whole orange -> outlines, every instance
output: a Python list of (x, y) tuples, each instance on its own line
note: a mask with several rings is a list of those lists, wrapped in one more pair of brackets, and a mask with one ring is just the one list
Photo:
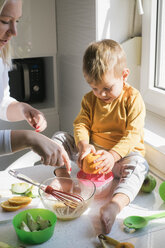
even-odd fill
[(82, 169), (85, 173), (90, 174), (98, 174), (98, 172), (102, 169), (100, 168), (98, 169), (94, 168), (102, 162), (103, 161), (100, 161), (96, 163), (93, 162), (102, 155), (99, 155), (101, 154), (96, 155), (92, 153), (88, 154), (83, 160), (83, 167)]

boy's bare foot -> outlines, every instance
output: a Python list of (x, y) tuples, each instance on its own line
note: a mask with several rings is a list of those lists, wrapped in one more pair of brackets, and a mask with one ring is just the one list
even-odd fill
[(100, 210), (100, 217), (103, 227), (105, 235), (106, 234), (108, 234), (110, 232), (115, 220), (117, 215), (120, 211), (120, 209), (117, 203), (113, 202), (109, 201), (111, 202), (109, 202), (103, 206)]
[(111, 201), (110, 201), (106, 204), (100, 209), (100, 216), (102, 224), (106, 234), (107, 234), (111, 231), (112, 225), (113, 225), (117, 215), (124, 207), (128, 205), (130, 201), (128, 196), (122, 193), (118, 193), (113, 196)]

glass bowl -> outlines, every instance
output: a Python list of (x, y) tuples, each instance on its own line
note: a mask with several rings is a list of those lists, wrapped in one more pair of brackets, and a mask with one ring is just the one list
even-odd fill
[[(49, 209), (55, 213), (58, 219), (63, 220), (71, 220), (76, 218), (83, 214), (84, 212), (89, 206), (93, 199), (95, 194), (96, 188), (95, 184), (91, 181), (86, 179), (71, 178), (63, 177), (54, 177), (46, 180), (40, 184), (39, 191), (39, 195), (44, 206), (44, 207)], [(79, 203), (77, 207), (76, 208), (72, 208), (68, 206), (65, 205), (62, 200), (57, 200), (55, 197), (50, 194), (45, 193), (42, 188), (43, 185), (48, 186), (48, 185), (53, 187), (54, 189), (59, 190), (63, 192), (72, 193), (81, 196), (83, 199), (83, 201)]]
[[(56, 223), (57, 219), (56, 215), (51, 211), (47, 209), (42, 209), (36, 208), (34, 209), (30, 209), (22, 211), (16, 215), (15, 216), (13, 219), (13, 225), (15, 230), (18, 237), (23, 243), (28, 244), (40, 244), (47, 241), (48, 240), (52, 237)], [(43, 219), (48, 220), (50, 221), (51, 225), (48, 227), (42, 230), (30, 232), (25, 231), (20, 229), (21, 222), (24, 221), (27, 225), (27, 218), (26, 220), (27, 214), (28, 213), (30, 213), (35, 220), (38, 215), (42, 217)]]

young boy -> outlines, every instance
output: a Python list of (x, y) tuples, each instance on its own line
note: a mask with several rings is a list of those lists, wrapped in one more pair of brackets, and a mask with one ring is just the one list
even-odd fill
[(83, 70), (84, 76), (92, 91), (86, 94), (83, 98), (80, 112), (74, 122), (74, 136), (79, 155), (78, 160), (78, 165), (81, 168), (83, 158), (91, 152), (102, 155), (94, 162), (102, 161), (98, 168), (101, 168), (100, 175), (107, 175), (111, 170), (116, 178), (121, 178), (109, 202), (101, 208), (100, 213), (101, 221), (103, 225), (105, 233), (109, 233), (114, 222), (117, 214), (134, 199), (140, 189), (148, 170), (148, 165), (144, 157), (144, 149), (143, 130), (145, 115), (145, 107), (140, 93), (133, 87), (126, 83), (129, 74), (129, 70), (126, 66), (126, 56), (122, 48), (117, 42), (108, 39), (90, 44), (85, 53), (83, 59)]

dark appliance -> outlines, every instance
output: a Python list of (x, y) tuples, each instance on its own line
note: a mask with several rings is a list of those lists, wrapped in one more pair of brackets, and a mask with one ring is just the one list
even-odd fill
[(44, 66), (44, 62), (43, 58), (27, 58), (23, 59), (12, 59), (13, 67), (11, 71), (9, 71), (9, 77), (10, 95), (19, 101), (21, 101), (29, 103), (34, 103), (41, 102), (44, 100), (45, 96), (45, 83)]

